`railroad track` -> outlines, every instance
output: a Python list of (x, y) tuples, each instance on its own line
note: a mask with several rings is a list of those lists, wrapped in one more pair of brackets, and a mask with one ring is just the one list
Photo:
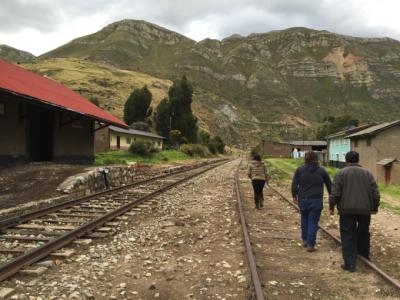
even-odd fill
[(396, 299), (400, 296), (400, 284), (378, 267), (369, 261), (363, 260), (364, 264), (359, 264), (356, 273), (348, 273), (340, 270), (341, 259), (340, 241), (323, 228), (324, 234), (319, 233), (317, 243), (318, 251), (311, 253), (306, 252), (300, 242), (299, 223), (300, 217), (295, 205), (276, 190), (269, 188), (265, 194), (264, 209), (255, 211), (252, 188), (249, 181), (245, 176), (245, 169), (239, 169), (236, 178), (236, 191), (238, 198), (238, 207), (242, 225), (247, 256), (253, 284), (253, 298), (258, 300), (265, 299)]
[(107, 236), (116, 224), (112, 221), (155, 196), (164, 192), (186, 181), (218, 166), (228, 161), (224, 159), (199, 164), (181, 169), (168, 174), (164, 174), (127, 185), (91, 195), (74, 199), (26, 213), (19, 216), (10, 218), (0, 221), (0, 281), (7, 279), (21, 270), (50, 255), (57, 255), (56, 251), (73, 243), (85, 242), (84, 238), (99, 238)]

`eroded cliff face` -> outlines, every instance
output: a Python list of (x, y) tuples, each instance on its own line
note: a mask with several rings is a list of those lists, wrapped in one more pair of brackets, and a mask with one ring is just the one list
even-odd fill
[(303, 77), (310, 78), (319, 78), (328, 77), (333, 78), (338, 85), (340, 81), (345, 81), (347, 77), (352, 85), (357, 87), (362, 86), (371, 86), (374, 80), (373, 75), (369, 68), (369, 65), (365, 57), (355, 55), (351, 53), (346, 53), (344, 47), (334, 47), (322, 60), (318, 60), (312, 57), (307, 57), (300, 60), (291, 60), (287, 62), (283, 62), (278, 65), (281, 69), (281, 74), (285, 76)]

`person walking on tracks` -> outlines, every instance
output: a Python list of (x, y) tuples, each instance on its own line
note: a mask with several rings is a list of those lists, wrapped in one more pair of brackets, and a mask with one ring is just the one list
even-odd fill
[(319, 220), (323, 207), (323, 189), (324, 183), (330, 195), (331, 189), (331, 181), (329, 175), (323, 167), (319, 166), (317, 153), (311, 151), (305, 152), (305, 164), (297, 168), (293, 176), (292, 185), (292, 194), (294, 203), (300, 206), (301, 218), (301, 235), (303, 247), (307, 247), (307, 252), (312, 252), (316, 250), (315, 246)]
[(252, 161), (249, 163), (248, 170), (248, 177), (252, 180), (252, 184), (254, 192), (255, 208), (258, 209), (262, 208), (264, 199), (263, 194), (263, 189), (267, 181), (267, 184), (270, 177), (269, 172), (267, 168), (261, 158), (260, 154), (255, 154)]
[(334, 178), (332, 192), (330, 196), (330, 212), (332, 216), (336, 205), (340, 216), (339, 222), (342, 245), (342, 253), (344, 262), (341, 269), (351, 272), (355, 272), (357, 253), (369, 260), (370, 256), (370, 234), (369, 230), (371, 215), (377, 213), (380, 202), (380, 196), (375, 179), (371, 173), (359, 165), (359, 154), (355, 151), (350, 151), (345, 155), (346, 165), (342, 170), (338, 172)]

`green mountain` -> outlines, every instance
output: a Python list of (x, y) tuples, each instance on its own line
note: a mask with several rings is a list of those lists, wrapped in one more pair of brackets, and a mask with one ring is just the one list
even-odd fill
[(42, 59), (63, 57), (78, 58), (108, 64), (117, 68), (133, 70), (161, 78), (173, 80), (186, 74), (195, 87), (196, 101), (215, 114), (214, 120), (204, 120), (216, 132), (235, 144), (251, 143), (266, 135), (293, 138), (305, 134), (311, 136), (314, 129), (326, 116), (348, 114), (361, 120), (382, 121), (400, 118), (400, 42), (387, 38), (358, 38), (304, 28), (295, 28), (258, 34), (252, 34), (246, 37), (236, 35), (220, 40), (207, 39), (197, 42), (177, 33), (144, 21), (124, 20), (109, 25), (96, 33), (76, 39), (41, 56)]
[(26, 62), (31, 60), (35, 58), (36, 57), (32, 54), (28, 52), (16, 49), (6, 45), (2, 44), (1, 46), (0, 44), (0, 59), (2, 59), (15, 63)]

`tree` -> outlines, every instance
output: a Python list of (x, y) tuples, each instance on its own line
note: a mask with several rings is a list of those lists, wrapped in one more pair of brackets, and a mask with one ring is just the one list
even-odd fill
[(344, 115), (335, 118), (335, 117), (330, 116), (324, 119), (324, 124), (319, 127), (317, 133), (317, 139), (324, 139), (329, 135), (336, 132), (352, 127), (360, 125), (359, 124), (359, 120), (354, 118), (349, 115)]
[(197, 140), (197, 133), (198, 129), (197, 124), (197, 119), (193, 114), (191, 108), (193, 90), (191, 86), (184, 75), (180, 81), (175, 81), (168, 91), (168, 99), (163, 99), (156, 108), (154, 120), (156, 124), (156, 129), (158, 133), (169, 138), (170, 136), (170, 131), (177, 130), (182, 134), (182, 139), (194, 144)]
[(170, 104), (167, 98), (164, 98), (158, 105), (155, 110), (154, 117), (154, 119), (156, 127), (156, 131), (161, 135), (168, 138), (169, 141), (170, 125)]
[(197, 133), (198, 129), (197, 124), (197, 118), (193, 115), (191, 107), (193, 91), (192, 87), (184, 75), (180, 81), (175, 81), (169, 90), (168, 95), (169, 95), (171, 120), (171, 129), (175, 129), (180, 131), (185, 138), (191, 143), (195, 143), (197, 140)]
[(216, 153), (224, 153), (225, 144), (219, 136), (214, 136), (216, 137), (211, 138), (209, 142), (208, 147), (211, 153), (215, 154)]
[(208, 145), (210, 141), (211, 138), (209, 133), (207, 131), (201, 130), (199, 134), (199, 140), (202, 145)]
[(124, 108), (124, 121), (129, 125), (135, 122), (144, 122), (149, 115), (149, 111), (151, 111), (150, 105), (152, 100), (152, 94), (148, 89), (146, 85), (141, 89), (136, 89), (131, 93), (126, 102)]
[(183, 142), (183, 138), (181, 132), (178, 130), (171, 130), (170, 135), (170, 143), (174, 146), (178, 146)]
[(148, 123), (140, 121), (141, 122), (133, 122), (130, 127), (133, 129), (137, 130), (146, 131), (150, 131), (150, 128)]

